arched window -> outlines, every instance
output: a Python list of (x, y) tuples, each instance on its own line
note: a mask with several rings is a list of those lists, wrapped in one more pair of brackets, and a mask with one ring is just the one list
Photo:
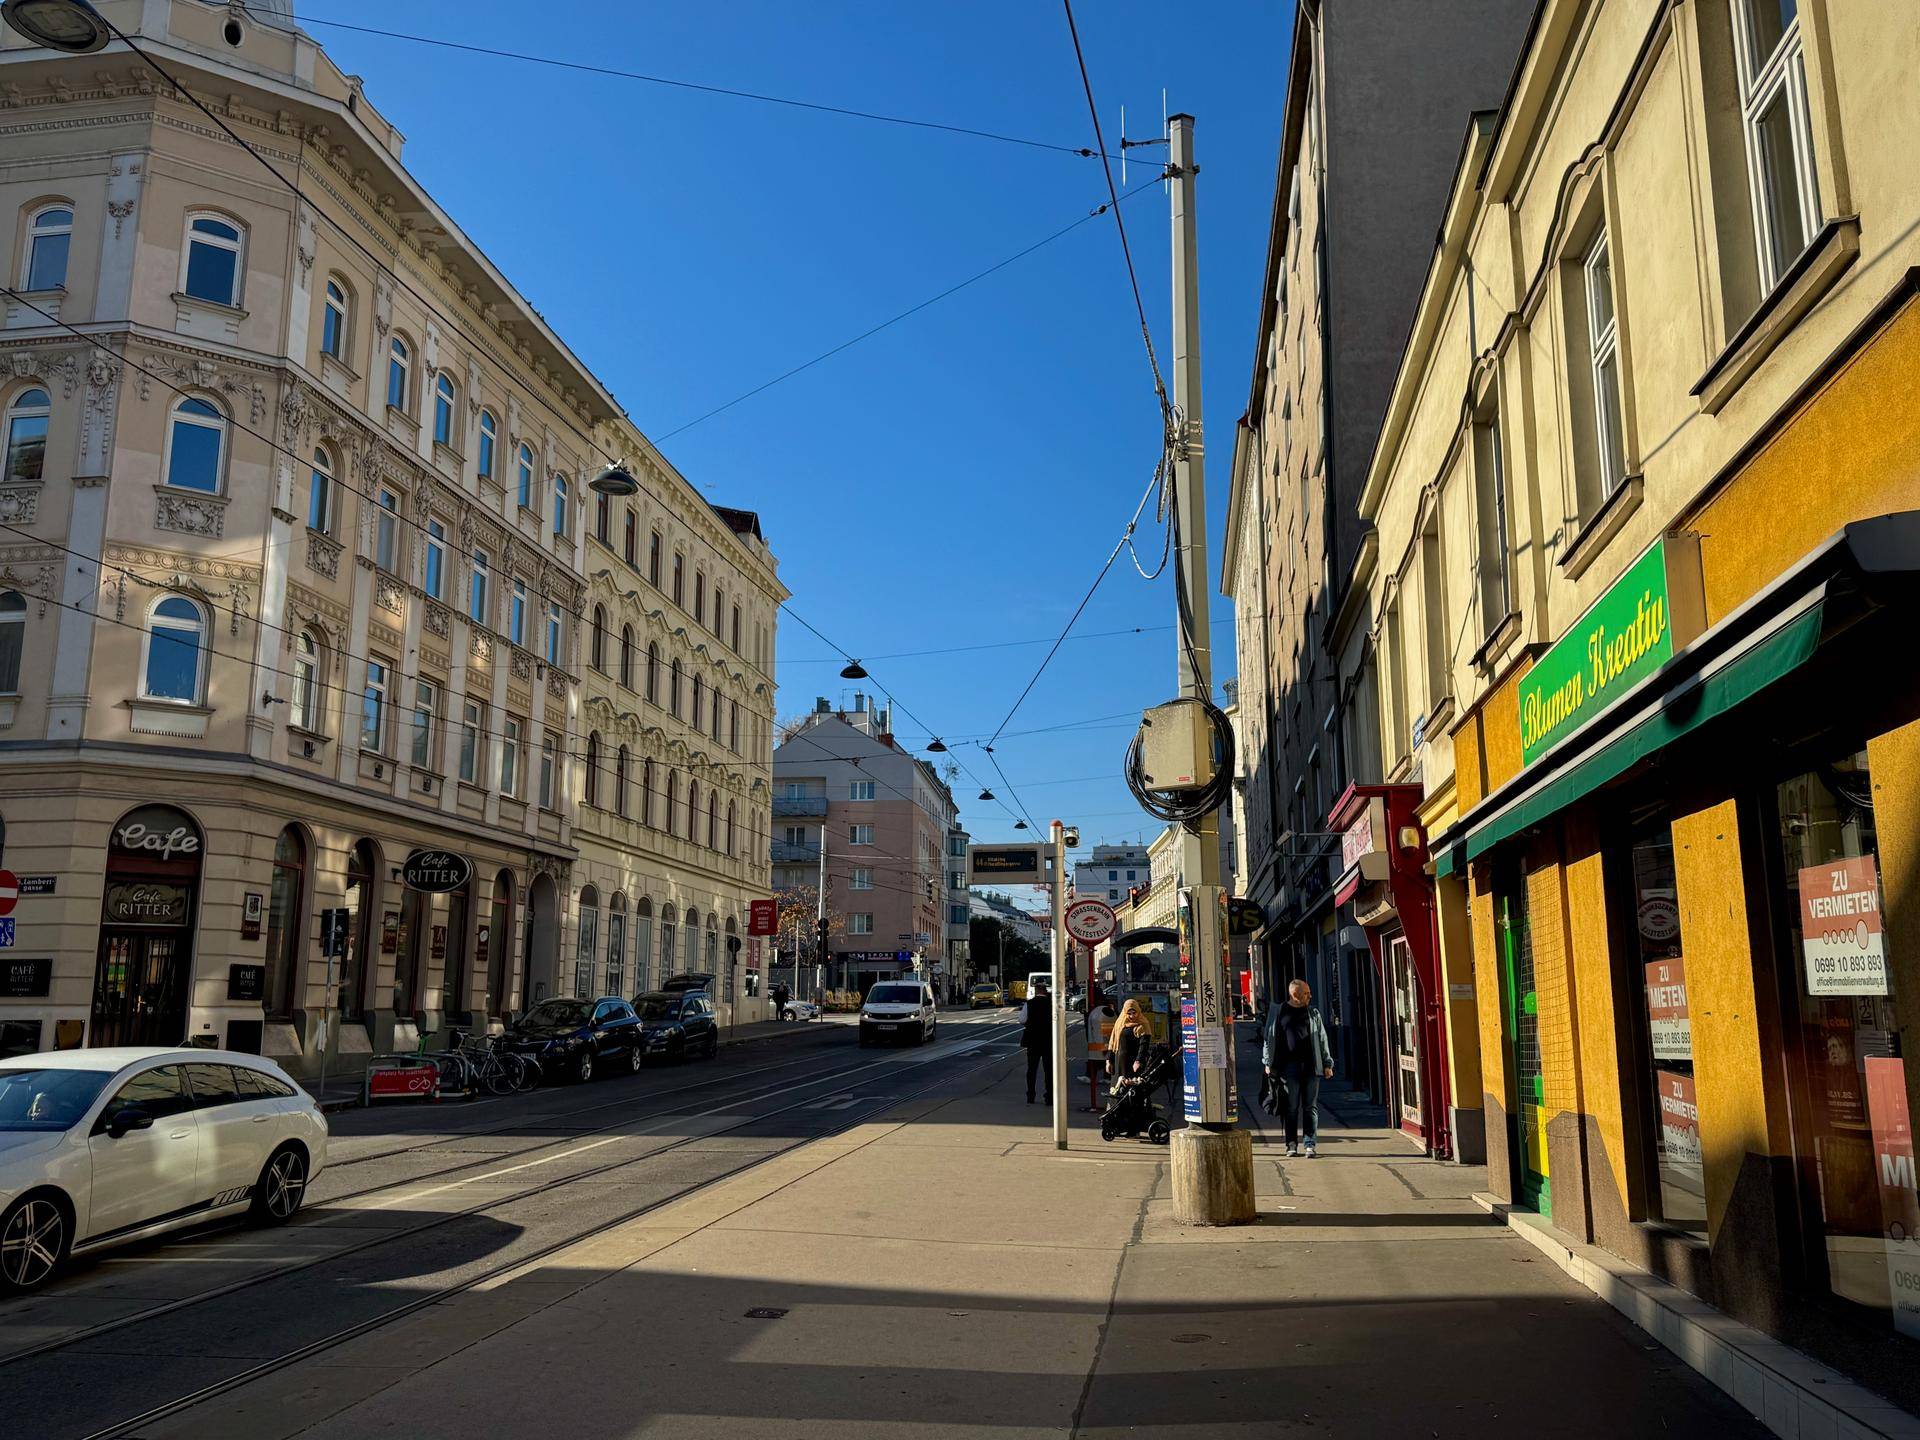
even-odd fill
[(452, 438), (457, 396), (456, 388), (450, 377), (443, 372), (436, 378), (435, 385), (433, 436), (435, 443), (452, 448)]
[(565, 538), (569, 532), (568, 499), (568, 483), (565, 475), (555, 472), (552, 477), (553, 493), (553, 533), (556, 537)]
[(710, 735), (716, 744), (720, 743), (722, 736), (722, 709), (721, 696), (716, 686), (711, 712)]
[(668, 773), (665, 802), (665, 823), (663, 828), (670, 836), (677, 833), (679, 798), (679, 782), (677, 772), (670, 769)]
[(518, 448), (516, 455), (516, 489), (517, 503), (521, 508), (531, 510), (533, 505), (535, 468), (533, 451), (529, 445), (523, 443)]
[(694, 594), (695, 598), (694, 613), (696, 621), (704, 624), (705, 616), (706, 578), (703, 570), (696, 570)]
[[(707, 972), (715, 977), (715, 986), (719, 984), (717, 916), (710, 912), (707, 918), (706, 937), (705, 968)], [(719, 999), (717, 994), (710, 995), (710, 999)]]
[(717, 795), (710, 791), (708, 799), (706, 841), (707, 849), (718, 849), (718, 835), (719, 817)]
[(650, 642), (647, 649), (645, 684), (645, 696), (651, 702), (658, 704), (659, 652), (657, 644)]
[(617, 749), (613, 796), (615, 812), (624, 818), (627, 814), (628, 768), (629, 754), (628, 747), (622, 743)]
[(50, 423), (50, 397), (47, 389), (28, 388), (17, 395), (7, 410), (4, 475), (6, 481), (40, 481), (44, 475), (45, 452)]
[(580, 915), (578, 923), (574, 994), (577, 999), (590, 999), (596, 994), (595, 965), (598, 940), (599, 902), (596, 888), (587, 885), (580, 893)]
[(673, 559), (671, 596), (676, 605), (682, 605), (684, 598), (684, 556), (677, 551)]
[(680, 660), (676, 659), (671, 663), (669, 688), (670, 710), (675, 717), (679, 719), (681, 712), (681, 688), (682, 672)]
[(623, 895), (616, 893), (609, 903), (607, 954), (604, 988), (607, 994), (622, 996), (626, 994), (625, 969), (625, 951), (627, 916), (627, 905)]
[(729, 749), (736, 754), (740, 752), (739, 728), (739, 708), (737, 700), (729, 702)]
[(689, 842), (697, 842), (700, 793), (698, 782), (690, 778), (688, 786), (688, 800), (685, 837)]
[(142, 698), (199, 704), (203, 694), (206, 617), (199, 604), (178, 594), (160, 598), (150, 611), (141, 687)]
[(302, 630), (295, 638), (292, 684), (289, 711), (290, 723), (296, 727), (314, 732), (318, 731), (321, 712), (321, 681), (320, 646), (311, 632)]
[(620, 645), (619, 674), (620, 683), (627, 688), (632, 689), (633, 635), (631, 626), (623, 626)]
[(720, 633), (721, 625), (721, 618), (723, 614), (724, 593), (721, 584), (716, 580), (714, 588), (712, 618), (709, 627), (716, 636)]
[(730, 857), (737, 857), (738, 853), (735, 843), (736, 811), (736, 802), (730, 799), (727, 806), (726, 825), (726, 840), (725, 853)]
[(512, 872), (502, 869), (496, 876), (489, 913), (487, 934), (481, 949), (481, 957), (487, 968), (489, 1009), (496, 1014), (505, 1012), (509, 1003), (508, 987), (513, 936), (512, 908), (514, 889)]
[(491, 411), (483, 409), (480, 414), (477, 465), (477, 473), (481, 478), (494, 479), (494, 458), (497, 439), (497, 423)]
[(189, 297), (236, 308), (240, 303), (243, 268), (243, 233), (236, 223), (224, 216), (202, 214), (189, 216), (182, 265), (180, 290)]
[(321, 352), (337, 360), (342, 358), (348, 339), (349, 302), (344, 284), (337, 277), (329, 277), (324, 288), (321, 347)]
[(699, 963), (699, 919), (696, 911), (690, 909), (685, 912), (684, 967), (691, 973)]
[(310, 529), (323, 533), (332, 533), (335, 517), (335, 492), (334, 469), (332, 458), (324, 447), (317, 447), (314, 452), (310, 478), (310, 491), (307, 523)]
[(654, 790), (655, 778), (653, 761), (649, 758), (643, 761), (640, 804), (641, 808), (639, 817), (643, 825), (650, 827), (655, 825), (654, 802)]
[(653, 910), (650, 898), (642, 897), (635, 902), (633, 919), (634, 963), (635, 967), (634, 994), (645, 993), (649, 988), (649, 969), (652, 959), (653, 935)]
[(590, 626), (590, 662), (593, 668), (605, 673), (605, 611), (603, 606), (596, 604), (592, 612)]
[(300, 828), (290, 825), (281, 832), (275, 847), (266, 929), (266, 986), (263, 1005), (267, 1019), (288, 1020), (302, 1000), (305, 919), (304, 908), (308, 847)]
[(663, 985), (672, 975), (676, 961), (676, 932), (674, 907), (670, 903), (663, 906), (661, 917), (660, 963), (660, 981)]
[(585, 770), (584, 803), (591, 808), (598, 805), (599, 770), (600, 764), (600, 741), (597, 731), (589, 733), (585, 757)]
[(702, 677), (697, 675), (693, 678), (692, 693), (692, 723), (695, 730), (701, 729), (704, 710), (704, 699), (705, 689)]
[(402, 336), (396, 335), (390, 340), (387, 379), (387, 403), (390, 407), (404, 412), (408, 409), (412, 359), (410, 347)]
[(18, 695), (20, 666), (24, 647), (24, 635), (27, 605), (24, 596), (17, 591), (0, 592), (0, 695)]
[(169, 431), (165, 478), (167, 486), (217, 494), (222, 487), (227, 421), (221, 410), (208, 400), (188, 396), (174, 406)]
[(22, 288), (28, 292), (63, 289), (67, 276), (68, 256), (73, 226), (73, 210), (63, 203), (43, 208), (33, 215), (29, 223)]

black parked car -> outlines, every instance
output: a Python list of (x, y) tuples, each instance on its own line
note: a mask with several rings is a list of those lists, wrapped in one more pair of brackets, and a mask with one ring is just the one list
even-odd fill
[(710, 1058), (716, 1054), (719, 1044), (717, 1023), (709, 997), (704, 991), (696, 990), (650, 992), (638, 996), (634, 1002), (644, 1034), (644, 1053), (647, 1058)]
[(505, 1041), (509, 1049), (538, 1061), (544, 1073), (585, 1082), (604, 1066), (636, 1073), (642, 1064), (642, 1027), (632, 1005), (617, 997), (603, 997), (595, 1001), (557, 997), (542, 1001), (507, 1029)]

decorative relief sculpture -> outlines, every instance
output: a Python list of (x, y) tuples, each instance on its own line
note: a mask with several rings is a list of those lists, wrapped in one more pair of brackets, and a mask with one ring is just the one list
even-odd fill
[(155, 520), (156, 529), (213, 539), (223, 538), (225, 501), (217, 497), (177, 493), (162, 487), (156, 487), (158, 493)]

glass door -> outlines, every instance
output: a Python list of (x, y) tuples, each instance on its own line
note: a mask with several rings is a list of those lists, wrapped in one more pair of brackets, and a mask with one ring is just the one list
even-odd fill
[(1496, 894), (1495, 920), (1499, 938), (1503, 1004), (1509, 1048), (1517, 1197), (1546, 1216), (1551, 1214), (1544, 1086), (1539, 1035), (1538, 1004), (1524, 882), (1516, 873), (1508, 887)]
[(89, 1042), (93, 1046), (176, 1046), (184, 1043), (187, 1023), (188, 968), (178, 936), (168, 933), (110, 930), (103, 933), (97, 963)]
[(1420, 1081), (1419, 1050), (1419, 1000), (1410, 949), (1404, 935), (1396, 934), (1387, 940), (1394, 1021), (1393, 1030), (1394, 1072), (1399, 1123), (1403, 1128), (1424, 1135), (1424, 1117)]

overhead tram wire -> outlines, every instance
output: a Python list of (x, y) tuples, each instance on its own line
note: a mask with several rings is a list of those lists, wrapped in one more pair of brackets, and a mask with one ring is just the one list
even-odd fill
[[(323, 27), (511, 61), (780, 106), (848, 118), (943, 133), (1092, 159), (1094, 150), (966, 126), (888, 114), (563, 59), (316, 17), (302, 10), (297, 23)], [(242, 8), (258, 18), (261, 13), (244, 4)]]

